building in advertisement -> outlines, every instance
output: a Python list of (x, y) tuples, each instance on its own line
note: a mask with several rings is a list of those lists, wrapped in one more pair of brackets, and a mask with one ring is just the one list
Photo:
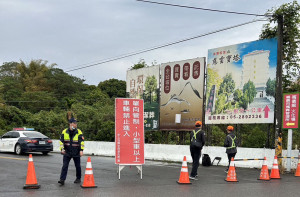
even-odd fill
[(256, 98), (261, 98), (266, 96), (266, 94), (265, 87), (268, 80), (269, 72), (269, 59), (270, 51), (268, 50), (260, 50), (258, 51), (254, 51), (247, 54), (243, 56), (242, 71), (241, 82), (240, 89), (243, 89), (244, 84), (246, 84), (249, 80), (253, 82), (256, 88), (257, 92)]

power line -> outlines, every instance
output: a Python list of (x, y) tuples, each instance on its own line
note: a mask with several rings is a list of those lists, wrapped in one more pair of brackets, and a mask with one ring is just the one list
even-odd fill
[(91, 67), (102, 64), (114, 61), (132, 56), (144, 53), (158, 49), (173, 45), (184, 42), (189, 41), (195, 39), (213, 34), (220, 32), (238, 27), (252, 23), (260, 21), (266, 21), (262, 19), (257, 19), (255, 20), (249, 21), (247, 22), (232, 26), (221, 29), (195, 36), (176, 41), (161, 45), (146, 49), (140, 50), (139, 51), (121, 55), (103, 60), (97, 63), (92, 64), (85, 66), (80, 67), (65, 71), (68, 72), (79, 70), (86, 68)]
[(240, 12), (228, 11), (222, 10), (212, 9), (197, 7), (187, 6), (175, 4), (164, 3), (151, 1), (143, 0), (136, 0), (141, 2), (150, 3), (164, 5), (177, 7), (188, 8), (201, 10), (208, 11), (219, 12), (233, 14), (245, 15), (258, 16), (269, 16), (271, 15), (266, 15), (256, 14)]

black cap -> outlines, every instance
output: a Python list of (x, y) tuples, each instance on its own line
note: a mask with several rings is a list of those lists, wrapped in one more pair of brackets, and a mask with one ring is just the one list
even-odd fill
[(78, 121), (74, 118), (72, 117), (69, 121), (69, 123), (77, 123)]

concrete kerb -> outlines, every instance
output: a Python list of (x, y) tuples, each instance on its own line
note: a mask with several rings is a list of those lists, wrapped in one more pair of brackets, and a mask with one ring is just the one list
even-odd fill
[[(145, 159), (149, 160), (169, 162), (181, 163), (184, 156), (188, 157), (187, 158), (187, 162), (191, 164), (192, 160), (190, 153), (189, 145), (180, 145), (158, 144), (145, 144)], [(267, 159), (267, 165), (269, 169), (272, 169), (275, 151), (274, 149), (254, 148), (246, 148), (238, 147), (237, 153), (235, 158), (238, 159), (264, 158), (265, 156)], [(89, 141), (85, 141), (85, 148), (84, 153), (90, 155), (94, 155), (114, 157), (115, 155), (115, 142)], [(228, 166), (228, 160), (227, 155), (224, 147), (212, 146), (205, 146), (202, 151), (202, 154), (208, 154), (213, 162), (214, 157), (222, 157), (219, 165), (224, 166)], [(263, 161), (237, 161), (235, 163), (236, 167), (255, 168), (261, 168)], [(59, 147), (59, 140), (53, 140), (54, 152), (60, 152)], [(298, 160), (292, 160), (291, 169), (297, 169)], [(298, 157), (298, 150), (292, 150), (292, 157)], [(287, 151), (283, 149), (283, 156), (287, 156)], [(286, 159), (283, 159), (283, 166), (286, 167)], [(201, 164), (201, 158), (200, 161)]]

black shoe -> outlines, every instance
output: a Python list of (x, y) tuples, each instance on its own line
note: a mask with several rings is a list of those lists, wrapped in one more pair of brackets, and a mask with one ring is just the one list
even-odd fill
[(79, 179), (77, 179), (73, 182), (76, 183), (80, 183), (82, 181)]
[(198, 177), (198, 174), (196, 174), (195, 177)]
[(196, 177), (190, 176), (189, 175), (189, 179), (196, 180), (198, 180)]
[(60, 180), (57, 182), (61, 185), (64, 185), (65, 180), (64, 182), (64, 180)]

